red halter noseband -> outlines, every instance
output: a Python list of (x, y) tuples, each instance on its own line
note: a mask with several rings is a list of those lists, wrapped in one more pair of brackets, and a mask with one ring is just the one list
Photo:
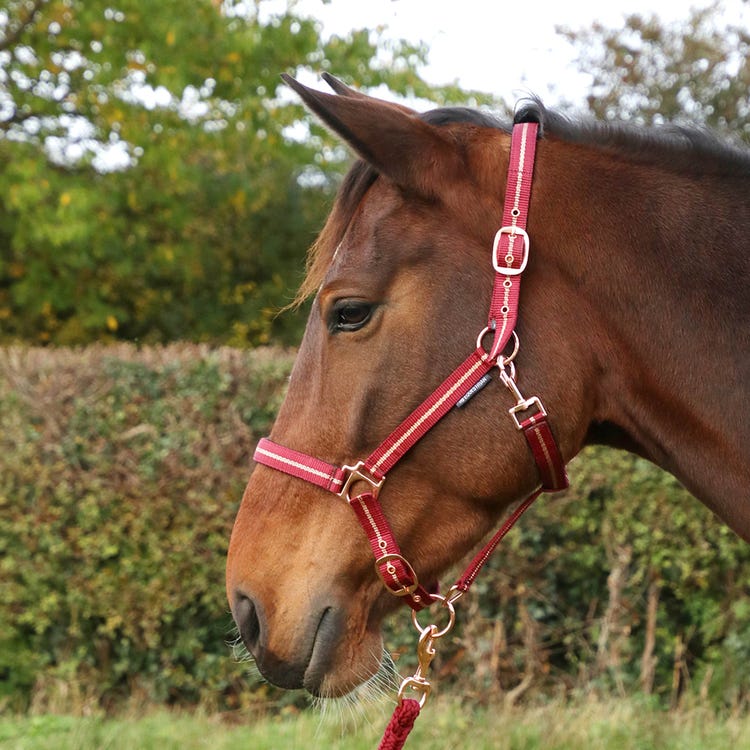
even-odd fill
[[(475, 349), (421, 405), (417, 408), (365, 459), (352, 465), (336, 466), (322, 460), (277, 444), (265, 438), (259, 442), (254, 457), (256, 462), (304, 480), (344, 498), (351, 506), (364, 529), (375, 557), (376, 570), (387, 589), (418, 612), (436, 598), (420, 584), (414, 568), (403, 556), (378, 500), (379, 491), (389, 472), (408, 451), (454, 407), (461, 407), (489, 382), (492, 368), (499, 368), (501, 381), (514, 395), (516, 403), (509, 411), (518, 429), (523, 432), (533, 454), (541, 479), (541, 487), (519, 506), (500, 530), (480, 552), (452, 589), (465, 593), (490, 554), (517, 519), (541, 493), (561, 490), (569, 486), (564, 463), (547, 420), (547, 414), (538, 396), (524, 399), (516, 384), (513, 360), (518, 349), (518, 340), (515, 334), (521, 275), (527, 265), (530, 247), (526, 226), (532, 179), (538, 124), (525, 122), (514, 125), (502, 226), (497, 232), (493, 243), (492, 260), (495, 276), (487, 327), (479, 335)], [(514, 351), (507, 358), (502, 355), (512, 337), (515, 341)], [(490, 334), (494, 338), (488, 352), (482, 346), (483, 339)], [(357, 484), (365, 490), (355, 495), (352, 490)]]

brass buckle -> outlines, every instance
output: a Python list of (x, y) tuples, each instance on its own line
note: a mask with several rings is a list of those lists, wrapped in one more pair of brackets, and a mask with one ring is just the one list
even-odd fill
[(345, 465), (341, 468), (348, 473), (341, 490), (337, 493), (339, 497), (344, 498), (347, 502), (351, 501), (350, 489), (352, 485), (358, 481), (363, 481), (371, 486), (373, 495), (376, 499), (380, 489), (386, 477), (379, 480), (374, 477), (367, 470), (362, 471), (365, 465), (365, 461), (358, 461), (354, 466)]
[[(411, 564), (400, 554), (391, 553), (383, 555), (375, 560), (375, 568), (378, 576), (381, 580), (388, 592), (397, 597), (403, 597), (413, 594), (419, 586), (418, 578)], [(391, 565), (393, 560), (399, 560), (406, 569), (409, 576), (413, 579), (413, 583), (408, 585), (402, 585), (401, 589), (396, 590), (392, 589), (380, 569), (380, 564), (387, 563), (386, 570), (389, 575), (395, 576), (396, 572), (395, 566)]]
[[(529, 236), (525, 230), (516, 226), (503, 226), (496, 233), (493, 245), (492, 261), (495, 271), (500, 274), (507, 276), (513, 276), (520, 275), (525, 269), (528, 263), (530, 242)], [(520, 265), (517, 269), (509, 265), (513, 260), (513, 256), (509, 254), (504, 259), (508, 265), (501, 267), (498, 258), (498, 252), (501, 238), (504, 233), (512, 237), (519, 236), (523, 238), (524, 246), (524, 250)]]
[(538, 407), (536, 416), (543, 418), (547, 416), (547, 413), (542, 403), (538, 397), (534, 396), (534, 397), (521, 401), (509, 410), (509, 413), (513, 419), (518, 430), (522, 430), (523, 428), (521, 422), (518, 417), (518, 414), (529, 410), (534, 406)]

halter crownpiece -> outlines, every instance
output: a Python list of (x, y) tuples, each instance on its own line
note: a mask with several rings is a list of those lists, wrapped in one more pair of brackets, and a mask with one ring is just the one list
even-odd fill
[[(344, 498), (354, 511), (365, 532), (375, 558), (376, 571), (388, 591), (412, 607), (415, 625), (420, 633), (417, 673), (403, 681), (399, 694), (399, 704), (379, 747), (400, 749), (431, 688), (425, 673), (434, 654), (434, 642), (451, 630), (455, 616), (453, 604), (470, 586), (503, 537), (541, 493), (563, 490), (569, 485), (564, 462), (547, 419), (547, 413), (538, 396), (524, 398), (516, 383), (514, 359), (520, 345), (515, 333), (521, 278), (529, 260), (530, 240), (526, 227), (531, 190), (538, 126), (536, 122), (519, 122), (513, 128), (502, 225), (495, 235), (491, 257), (495, 274), (487, 325), (478, 337), (475, 349), (366, 459), (340, 467), (262, 438), (253, 456), (256, 462), (306, 481)], [(402, 554), (377, 497), (389, 472), (453, 407), (462, 407), (488, 383), (494, 367), (499, 369), (501, 383), (511, 392), (516, 402), (508, 413), (526, 439), (539, 472), (541, 486), (515, 509), (499, 530), (480, 551), (445, 597), (429, 592), (420, 583), (412, 565)], [(423, 629), (416, 620), (416, 612), (438, 600), (449, 613), (449, 625), (440, 630), (434, 623)], [(509, 357), (502, 356), (512, 337), (516, 342)], [(490, 350), (484, 350), (483, 340), (492, 335)], [(406, 690), (418, 693), (419, 701), (406, 697)]]

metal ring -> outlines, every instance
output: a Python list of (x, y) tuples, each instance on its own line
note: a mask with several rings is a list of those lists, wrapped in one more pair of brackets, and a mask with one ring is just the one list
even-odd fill
[(505, 365), (511, 364), (515, 358), (520, 348), (520, 340), (515, 330), (511, 333), (514, 343), (513, 349), (509, 356), (506, 357), (501, 355), (498, 359), (498, 365), (500, 366), (502, 362), (501, 370)]
[(491, 331), (490, 327), (486, 326), (480, 332), (477, 338), (476, 347), (478, 349), (483, 349), (482, 343), (485, 335)]
[[(516, 356), (520, 348), (520, 340), (514, 329), (511, 334), (513, 338), (513, 350), (507, 357), (500, 355), (497, 359), (497, 364), (501, 370), (507, 365), (512, 363)], [(485, 335), (493, 330), (490, 326), (486, 326), (478, 335), (476, 347), (484, 352), (483, 360), (485, 361), (490, 357), (491, 353), (486, 351), (482, 345), (482, 341)]]
[(429, 631), (431, 639), (436, 640), (442, 637), (452, 630), (455, 623), (456, 614), (453, 599), (437, 594), (432, 594), (432, 602), (440, 602), (442, 606), (448, 610), (449, 614), (449, 620), (446, 626), (442, 630), (438, 630), (436, 625), (431, 624), (424, 628), (418, 622), (416, 610), (412, 610), (412, 621), (416, 629), (422, 636)]

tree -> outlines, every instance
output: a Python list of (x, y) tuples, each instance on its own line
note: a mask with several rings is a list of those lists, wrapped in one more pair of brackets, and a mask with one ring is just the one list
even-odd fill
[(692, 10), (686, 24), (664, 25), (657, 16), (628, 15), (623, 28), (611, 29), (597, 23), (587, 30), (557, 29), (573, 44), (579, 47), (578, 67), (593, 76), (587, 107), (597, 116), (606, 119), (631, 119), (654, 123), (672, 120), (708, 125), (750, 141), (750, 31), (736, 23), (722, 22), (724, 3), (718, 2), (702, 9)]
[(458, 96), (457, 89), (433, 90), (415, 72), (427, 53), (423, 47), (385, 41), (381, 33), (362, 30), (324, 40), (317, 22), (294, 14), (294, 2), (277, 16), (265, 12), (266, 3), (166, 0), (156, 5), (140, 0), (9, 0), (0, 24), (0, 339), (79, 344), (104, 337), (159, 341), (182, 338), (246, 344), (294, 340), (300, 321), (275, 315), (293, 297), (306, 249), (314, 237), (347, 159), (323, 129), (309, 122), (301, 106), (281, 93), (280, 71), (329, 70), (364, 88), (386, 83), (393, 91), (426, 97)]

